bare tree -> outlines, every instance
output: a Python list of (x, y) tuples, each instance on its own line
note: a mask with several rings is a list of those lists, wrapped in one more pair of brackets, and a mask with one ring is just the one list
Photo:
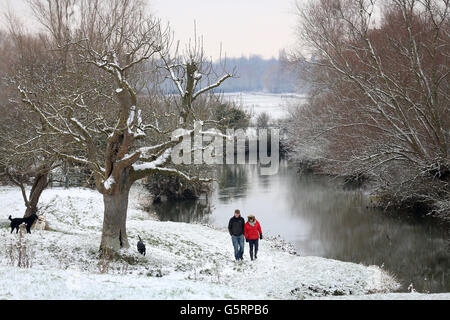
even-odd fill
[[(23, 104), (37, 116), (46, 128), (45, 135), (57, 137), (60, 142), (51, 144), (46, 149), (48, 153), (87, 167), (91, 170), (96, 188), (103, 196), (105, 208), (100, 250), (125, 248), (129, 246), (126, 228), (126, 223), (129, 189), (135, 181), (156, 172), (179, 175), (188, 180), (196, 179), (170, 166), (171, 149), (183, 139), (171, 139), (170, 133), (181, 126), (188, 135), (195, 131), (187, 117), (193, 114), (193, 101), (200, 95), (217, 86), (229, 76), (225, 76), (216, 83), (198, 91), (193, 91), (198, 78), (195, 67), (189, 63), (187, 88), (182, 87), (171, 65), (164, 64), (183, 95), (183, 102), (179, 110), (167, 110), (162, 119), (154, 111), (155, 105), (147, 105), (153, 101), (142, 96), (144, 74), (160, 60), (169, 61), (170, 32), (155, 18), (146, 14), (144, 2), (137, 0), (98, 0), (90, 1), (50, 0), (46, 2), (32, 0), (33, 8), (39, 19), (49, 31), (46, 35), (60, 59), (61, 64), (54, 69), (48, 80), (32, 82), (18, 78), (16, 82)], [(54, 19), (55, 16), (71, 18)], [(74, 12), (72, 16), (67, 11)]]
[(163, 67), (169, 75), (169, 78), (173, 83), (179, 98), (180, 122), (184, 126), (191, 120), (200, 120), (193, 107), (195, 100), (201, 96), (210, 92), (215, 88), (219, 87), (226, 79), (233, 77), (235, 69), (231, 73), (226, 71), (226, 64), (220, 57), (218, 65), (220, 70), (216, 70), (217, 68), (213, 63), (212, 59), (208, 59), (204, 56), (203, 39), (196, 36), (196, 28), (194, 25), (194, 40), (190, 39), (184, 51), (180, 53), (179, 41), (174, 51), (171, 55), (171, 49), (172, 45), (168, 46), (166, 52), (160, 52), (160, 56), (163, 63)]
[[(321, 0), (311, 2), (305, 7), (299, 7), (298, 14), (300, 18), (299, 41), (314, 54), (313, 68), (316, 93), (311, 101), (313, 110), (306, 110), (296, 119), (304, 122), (309, 129), (307, 135), (322, 142), (320, 150), (313, 148), (317, 158), (341, 173), (371, 176), (381, 183), (379, 191), (385, 190), (385, 194), (398, 193), (399, 198), (430, 203), (440, 199), (449, 199), (450, 164), (448, 155), (450, 118), (449, 113), (449, 74), (450, 32), (449, 16), (450, 4), (449, 0), (395, 0), (380, 2), (381, 16), (378, 20), (374, 12), (378, 7), (374, 0)], [(432, 181), (428, 186), (428, 192), (415, 188), (425, 180)]]
[[(22, 112), (17, 100), (16, 88), (12, 88), (11, 83), (6, 75), (11, 75), (17, 66), (27, 66), (26, 70), (22, 69), (28, 78), (33, 78), (34, 71), (39, 68), (39, 64), (42, 63), (44, 47), (39, 41), (23, 34), (21, 25), (9, 15), (11, 33), (2, 35), (2, 43), (1, 48), (2, 64), (0, 65), (2, 77), (0, 85), (2, 94), (0, 98), (0, 106), (2, 113), (0, 124), (0, 165), (2, 169), (1, 174), (5, 175), (9, 181), (20, 188), (26, 209), (23, 217), (37, 213), (40, 196), (49, 183), (48, 174), (57, 164), (56, 158), (42, 151), (43, 147), (48, 141), (40, 133), (44, 128), (38, 118), (29, 112)], [(31, 183), (31, 188), (28, 193), (25, 186)]]

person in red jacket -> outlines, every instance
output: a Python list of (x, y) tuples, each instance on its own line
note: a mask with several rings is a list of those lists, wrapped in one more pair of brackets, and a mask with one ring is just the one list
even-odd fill
[(254, 258), (257, 259), (258, 245), (259, 239), (262, 239), (262, 232), (261, 227), (259, 223), (255, 218), (256, 217), (252, 214), (248, 216), (248, 220), (244, 227), (244, 235), (246, 239), (247, 242), (249, 242), (250, 250), (250, 257), (252, 261), (253, 259), (253, 247), (254, 249)]

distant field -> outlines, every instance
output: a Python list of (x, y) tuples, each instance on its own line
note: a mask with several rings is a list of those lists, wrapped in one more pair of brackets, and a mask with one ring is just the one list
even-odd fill
[(230, 101), (234, 101), (242, 104), (245, 110), (252, 112), (254, 118), (261, 113), (266, 112), (274, 119), (280, 119), (287, 116), (289, 108), (303, 103), (307, 96), (294, 93), (285, 93), (277, 94), (258, 92), (240, 92), (238, 93), (224, 93), (224, 98)]

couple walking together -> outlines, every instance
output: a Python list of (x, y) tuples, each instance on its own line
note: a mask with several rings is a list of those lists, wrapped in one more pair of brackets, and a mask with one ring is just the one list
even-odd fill
[(250, 250), (250, 256), (251, 260), (257, 259), (258, 245), (259, 239), (262, 239), (262, 232), (261, 227), (259, 223), (253, 214), (249, 214), (246, 224), (244, 218), (242, 218), (240, 214), (240, 210), (236, 209), (233, 216), (229, 222), (228, 229), (231, 236), (234, 249), (234, 252), (236, 261), (243, 260), (244, 248), (244, 241), (249, 242)]

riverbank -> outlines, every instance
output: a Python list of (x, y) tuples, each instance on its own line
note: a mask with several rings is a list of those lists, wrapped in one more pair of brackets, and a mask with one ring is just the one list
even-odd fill
[(425, 185), (431, 181), (416, 184), (417, 190), (412, 189), (408, 191), (400, 188), (395, 189), (385, 186), (381, 188), (374, 179), (363, 175), (353, 175), (342, 176), (335, 172), (325, 169), (326, 164), (315, 160), (307, 160), (301, 161), (289, 154), (293, 150), (287, 150), (286, 160), (296, 167), (299, 173), (326, 177), (340, 182), (343, 190), (363, 190), (369, 200), (368, 207), (374, 209), (378, 209), (383, 211), (390, 215), (395, 214), (406, 216), (422, 218), (432, 218), (438, 224), (446, 224), (450, 229), (450, 212), (444, 209), (449, 201), (448, 197), (438, 200), (428, 201), (427, 197), (411, 197), (408, 193), (415, 194), (420, 188), (424, 195), (427, 193), (426, 189), (431, 192), (434, 188), (431, 184)]
[[(363, 295), (371, 293), (386, 293), (396, 289), (398, 285), (393, 276), (376, 266), (366, 266), (317, 257), (304, 257), (290, 254), (279, 247), (275, 240), (262, 240), (260, 246), (260, 253), (257, 261), (249, 261), (247, 252), (243, 263), (234, 263), (232, 248), (228, 233), (224, 230), (219, 230), (203, 225), (157, 221), (140, 208), (144, 189), (134, 188), (131, 193), (128, 220), (128, 235), (132, 248), (120, 252), (121, 257), (110, 262), (98, 261), (98, 248), (101, 233), (103, 203), (101, 195), (94, 191), (80, 188), (67, 189), (50, 189), (43, 192), (41, 204), (51, 230), (33, 230), (32, 234), (25, 237), (32, 267), (27, 270), (11, 266), (10, 249), (18, 240), (18, 235), (9, 233), (8, 220), (2, 220), (0, 231), (4, 244), (0, 249), (0, 298), (11, 299), (228, 299), (303, 299), (325, 297), (336, 295)], [(0, 200), (3, 204), (0, 216), (4, 219), (11, 215), (17, 217), (23, 214), (23, 206), (19, 189), (3, 186), (0, 190)], [(135, 248), (138, 234), (142, 237), (147, 246), (147, 253), (145, 257), (138, 254)], [(248, 276), (253, 278), (252, 286), (248, 287)]]

